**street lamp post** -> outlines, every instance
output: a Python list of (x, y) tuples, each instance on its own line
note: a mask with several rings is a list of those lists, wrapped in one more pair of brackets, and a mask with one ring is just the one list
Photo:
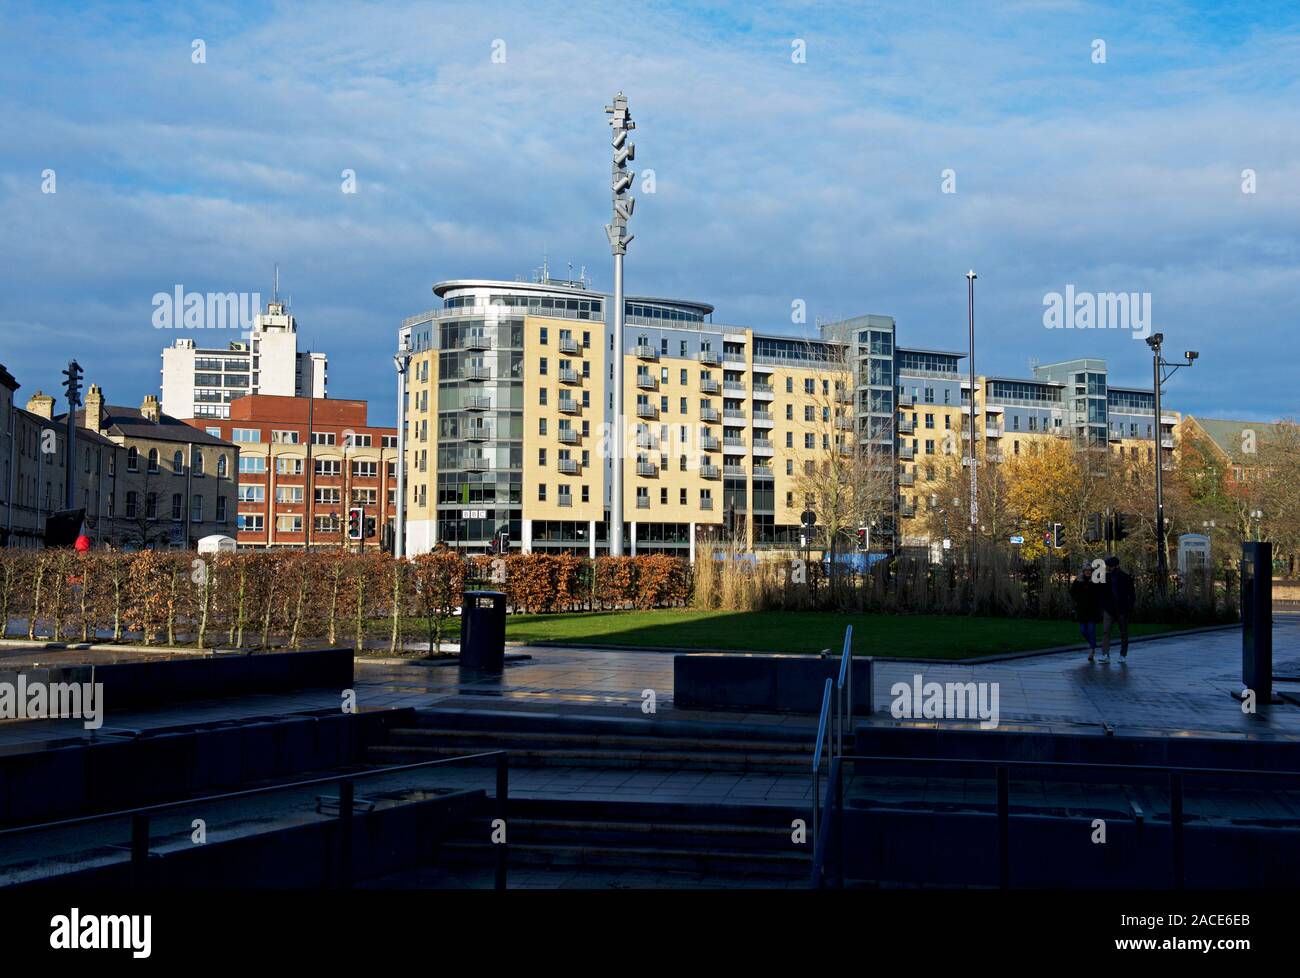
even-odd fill
[(398, 388), (397, 411), (397, 463), (396, 508), (394, 532), (394, 555), (401, 558), (404, 554), (405, 486), (405, 448), (407, 380), (411, 353), (408, 342), (404, 338), (398, 353), (393, 358), (397, 373)]
[(611, 187), (613, 208), (612, 221), (605, 228), (614, 261), (613, 315), (611, 325), (614, 342), (613, 383), (614, 387), (613, 434), (610, 443), (612, 475), (609, 552), (613, 556), (623, 556), (624, 516), (623, 512), (624, 350), (624, 329), (623, 262), (627, 247), (634, 236), (627, 234), (627, 223), (633, 213), (635, 200), (626, 194), (633, 181), (633, 171), (627, 168), (627, 163), (635, 159), (635, 147), (628, 139), (628, 133), (636, 127), (629, 115), (626, 96), (619, 92), (605, 109), (612, 129), (613, 162)]
[[(976, 574), (977, 558), (976, 540), (978, 525), (977, 479), (977, 440), (975, 427), (976, 411), (976, 395), (974, 353), (974, 282), (978, 275), (971, 269), (966, 276), (968, 284), (968, 311), (969, 355), (968, 364), (970, 395), (969, 465), (970, 469), (970, 570), (973, 589)], [(972, 600), (974, 600), (974, 592), (972, 588)]]
[(1145, 339), (1153, 354), (1153, 373), (1155, 424), (1155, 482), (1156, 510), (1155, 519), (1157, 562), (1157, 585), (1162, 596), (1167, 592), (1168, 566), (1163, 498), (1163, 433), (1161, 425), (1162, 411), (1162, 384), (1182, 366), (1191, 366), (1200, 355), (1195, 351), (1185, 351), (1185, 361), (1168, 362), (1162, 357), (1163, 333), (1155, 333)]

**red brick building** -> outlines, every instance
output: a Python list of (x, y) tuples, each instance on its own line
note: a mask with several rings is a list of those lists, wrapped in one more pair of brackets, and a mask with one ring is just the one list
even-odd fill
[(322, 547), (339, 545), (346, 533), (349, 506), (363, 506), (367, 520), (373, 520), (375, 534), (364, 541), (366, 548), (380, 547), (385, 525), (396, 517), (397, 429), (367, 425), (366, 401), (250, 394), (230, 402), (230, 419), (193, 418), (187, 423), (234, 444), (239, 448), (238, 483), (235, 508), (238, 545), (242, 547)]

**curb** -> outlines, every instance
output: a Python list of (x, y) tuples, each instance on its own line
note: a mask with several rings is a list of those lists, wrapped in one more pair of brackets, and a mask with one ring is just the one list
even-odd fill
[[(531, 642), (507, 642), (507, 646), (602, 651), (687, 654), (782, 655), (815, 656), (820, 653), (808, 652), (775, 653), (767, 651), (713, 648), (692, 648), (585, 643), (543, 640)], [(1088, 645), (1076, 644), (1027, 651), (998, 653), (985, 656), (958, 658), (911, 658), (903, 656), (870, 656), (875, 662), (889, 662), (964, 665), (990, 663), (1087, 650)], [(1158, 634), (1130, 637), (1130, 645), (1147, 641), (1236, 629), (1240, 629), (1240, 623), (1176, 630)]]

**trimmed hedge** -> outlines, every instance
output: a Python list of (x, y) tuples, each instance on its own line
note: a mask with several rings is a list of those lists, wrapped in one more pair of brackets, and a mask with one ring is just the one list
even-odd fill
[(690, 599), (691, 573), (687, 561), (663, 555), (587, 559), (569, 553), (463, 557), (445, 549), (403, 560), (377, 552), (265, 550), (203, 555), (188, 551), (145, 551), (137, 552), (0, 549), (0, 619), (5, 637), (20, 637), (14, 622), (26, 622), (21, 635), (29, 639), (88, 641), (100, 636), (122, 641), (130, 635), (147, 644), (192, 644), (200, 647), (268, 648), (278, 644), (298, 649), (308, 642), (351, 643), (360, 651), (369, 624), (378, 618), (391, 620), (390, 648), (398, 648), (402, 620), (415, 617), (427, 620), (431, 648), (440, 643), (443, 629), (467, 587), (503, 591), (514, 611), (538, 613), (621, 608), (645, 609), (686, 605)]

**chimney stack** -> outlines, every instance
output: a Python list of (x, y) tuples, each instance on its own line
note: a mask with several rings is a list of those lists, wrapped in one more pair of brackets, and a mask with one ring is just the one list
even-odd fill
[(26, 409), (30, 412), (40, 416), (48, 420), (52, 420), (55, 401), (54, 397), (44, 394), (39, 389), (29, 400)]
[(91, 384), (88, 389), (84, 404), (84, 427), (96, 433), (102, 433), (103, 411), (104, 402), (101, 388), (96, 384)]
[(159, 422), (161, 413), (159, 403), (156, 395), (150, 394), (145, 396), (140, 409), (142, 415), (149, 421), (156, 424)]

